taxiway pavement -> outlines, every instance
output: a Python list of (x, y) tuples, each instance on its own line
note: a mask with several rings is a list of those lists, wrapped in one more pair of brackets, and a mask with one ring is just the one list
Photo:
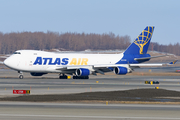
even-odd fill
[[(47, 120), (49, 119), (54, 120), (64, 119), (65, 120), (85, 120), (83, 119), (92, 120), (114, 120), (118, 119), (123, 120), (127, 119), (138, 120), (142, 119), (143, 120), (176, 120), (180, 119), (180, 105), (157, 105), (127, 104), (110, 104), (106, 105), (106, 103), (102, 104), (96, 104), (64, 103), (59, 103), (25, 102), (0, 102), (0, 118), (4, 120), (10, 120), (8, 119), (19, 120), (28, 120), (32, 119)], [(12, 93), (12, 89), (22, 89), (31, 90), (31, 94), (60, 94), (77, 93), (86, 92), (103, 91), (126, 90), (130, 89), (151, 88), (155, 88), (155, 86), (158, 86), (163, 89), (173, 90), (180, 91), (180, 76), (132, 76), (126, 75), (122, 76), (118, 75), (107, 75), (91, 76), (89, 80), (77, 80), (69, 79), (65, 80), (59, 79), (57, 74), (48, 74), (48, 76), (42, 77), (31, 77), (28, 73), (24, 73), (25, 79), (18, 79), (18, 75), (17, 72), (10, 70), (0, 70), (0, 97), (13, 96), (17, 96)], [(160, 82), (159, 85), (154, 85), (144, 84), (145, 81), (151, 81), (151, 80)], [(157, 69), (152, 71), (158, 71)]]
[(0, 102), (0, 118), (4, 120), (10, 120), (8, 119), (19, 120), (24, 120), (24, 119), (28, 120), (32, 119), (45, 120), (57, 120), (61, 119), (66, 120), (85, 120), (83, 119), (92, 120), (118, 120), (116, 119), (125, 120), (130, 120), (128, 119), (135, 120), (179, 120), (180, 118), (180, 106), (174, 105), (151, 105), (129, 104), (108, 104), (110, 105), (102, 104), (89, 104), (67, 103), (38, 103), (28, 102), (30, 103), (24, 102)]
[[(180, 76), (145, 76), (139, 75), (141, 76), (125, 75), (106, 75), (90, 76), (90, 79), (59, 79), (57, 74), (49, 74), (44, 77), (45, 76), (39, 77), (31, 77), (28, 73), (24, 73), (24, 79), (20, 79), (18, 78), (18, 74), (16, 71), (8, 70), (1, 70), (0, 73), (0, 97), (9, 96), (9, 95), (13, 95), (12, 90), (15, 89), (20, 90), (24, 89), (27, 90), (31, 90), (31, 94), (63, 94), (78, 93), (87, 92), (104, 91), (125, 90), (133, 89), (148, 88), (152, 88), (159, 87), (163, 89), (173, 90), (178, 91), (180, 91)], [(145, 81), (159, 81), (160, 85), (155, 85), (145, 84)]]

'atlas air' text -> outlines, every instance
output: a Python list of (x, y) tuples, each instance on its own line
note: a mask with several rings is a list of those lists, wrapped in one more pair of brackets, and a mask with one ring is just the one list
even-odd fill
[(53, 61), (53, 58), (47, 58), (37, 57), (34, 63), (32, 64), (35, 65), (68, 65), (69, 62), (69, 65), (87, 65), (88, 59), (86, 58), (72, 58), (70, 63), (69, 61), (69, 58), (55, 58)]

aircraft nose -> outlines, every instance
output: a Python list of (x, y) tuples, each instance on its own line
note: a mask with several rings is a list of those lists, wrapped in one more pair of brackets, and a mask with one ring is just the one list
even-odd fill
[(5, 64), (8, 68), (10, 64), (10, 61), (8, 57), (7, 59), (5, 59), (3, 63), (4, 63), (4, 66)]

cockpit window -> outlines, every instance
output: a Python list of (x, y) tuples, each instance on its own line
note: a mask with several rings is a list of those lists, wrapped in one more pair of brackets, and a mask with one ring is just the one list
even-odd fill
[(15, 52), (12, 54), (22, 54), (19, 52)]

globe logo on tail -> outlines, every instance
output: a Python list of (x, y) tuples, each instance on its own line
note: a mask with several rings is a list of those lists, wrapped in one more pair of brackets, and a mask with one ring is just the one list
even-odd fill
[(143, 54), (143, 49), (146, 44), (150, 41), (153, 31), (153, 27), (148, 26), (145, 30), (143, 30), (141, 34), (138, 36), (134, 42), (140, 49), (139, 52), (141, 54)]

